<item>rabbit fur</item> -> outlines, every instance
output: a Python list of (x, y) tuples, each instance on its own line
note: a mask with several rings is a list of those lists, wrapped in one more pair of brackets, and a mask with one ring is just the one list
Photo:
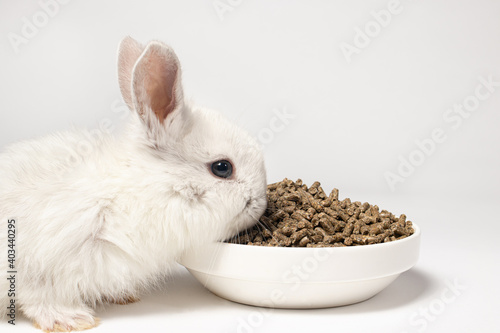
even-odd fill
[[(118, 59), (119, 81), (123, 97), (132, 112), (123, 135), (113, 136), (106, 134), (96, 135), (82, 129), (56, 133), (39, 139), (17, 143), (7, 148), (0, 156), (0, 244), (7, 249), (7, 220), (16, 220), (16, 307), (44, 331), (82, 330), (96, 326), (95, 306), (106, 301), (118, 303), (139, 298), (141, 293), (157, 285), (184, 251), (203, 246), (207, 242), (223, 240), (256, 223), (266, 206), (266, 175), (261, 148), (251, 136), (216, 112), (189, 104), (184, 100), (181, 81), (181, 67), (171, 47), (155, 40), (145, 46), (128, 37), (121, 42)], [(219, 160), (229, 160), (235, 169), (233, 175), (226, 180), (211, 173), (210, 164)], [(9, 281), (0, 278), (0, 317), (7, 315)], [(7, 261), (5, 257), (0, 262), (0, 272), (8, 272)], [(80, 152), (76, 161), (73, 152)]]

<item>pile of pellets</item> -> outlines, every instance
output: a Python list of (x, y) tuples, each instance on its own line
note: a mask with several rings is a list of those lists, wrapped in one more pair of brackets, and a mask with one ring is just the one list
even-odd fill
[(285, 178), (282, 182), (269, 185), (267, 191), (268, 205), (264, 214), (253, 228), (244, 231), (228, 242), (233, 243), (264, 246), (289, 247), (338, 247), (374, 244), (390, 242), (408, 237), (414, 233), (411, 221), (407, 221), (404, 213), (398, 217), (385, 210), (380, 211), (378, 206), (357, 201), (352, 203), (348, 197), (340, 202), (338, 189), (333, 189), (328, 197), (317, 181), (308, 188), (300, 179), (294, 182)]

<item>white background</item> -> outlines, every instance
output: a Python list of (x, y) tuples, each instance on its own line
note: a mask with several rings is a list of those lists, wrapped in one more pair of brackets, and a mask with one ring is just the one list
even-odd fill
[[(151, 330), (161, 332), (245, 332), (240, 323), (252, 318), (265, 318), (245, 331), (262, 332), (344, 331), (349, 332), (498, 332), (500, 327), (495, 318), (500, 312), (499, 263), (500, 143), (500, 89), (499, 85), (461, 120), (447, 121), (444, 117), (455, 104), (472, 103), (481, 77), (500, 83), (500, 1), (459, 1), (401, 0), (385, 27), (377, 23), (371, 11), (387, 10), (390, 1), (252, 1), (236, 0), (206, 1), (93, 1), (73, 0), (59, 6), (52, 17), (43, 23), (43, 9), (38, 1), (0, 1), (0, 146), (77, 125), (94, 129), (110, 119), (117, 127), (124, 122), (116, 74), (116, 51), (119, 41), (128, 34), (144, 43), (155, 38), (172, 45), (182, 62), (185, 94), (195, 102), (218, 110), (259, 138), (264, 145), (269, 182), (301, 177), (307, 184), (319, 179), (326, 191), (339, 187), (342, 196), (379, 205), (397, 214), (404, 213), (421, 227), (423, 235), (420, 263), (371, 300), (347, 307), (319, 310), (277, 310), (264, 316), (260, 309), (228, 302), (212, 295), (182, 270), (158, 293), (130, 306), (111, 306), (98, 311), (103, 323), (94, 332)], [(44, 25), (17, 47), (11, 41), (13, 33), (21, 37), (26, 20)], [(0, 323), (2, 332), (34, 332), (27, 320), (19, 317), (16, 328)], [(425, 154), (415, 141), (427, 143), (436, 129), (446, 137)], [(442, 301), (442, 294), (451, 295), (447, 280), (465, 286), (449, 304)], [(348, 59), (341, 50), (343, 43), (361, 47)], [(367, 28), (372, 37), (362, 46), (358, 31)], [(392, 187), (386, 178), (388, 172), (401, 177)], [(277, 113), (294, 115), (284, 122), (276, 121)], [(231, 9), (220, 13), (213, 5), (223, 3)], [(401, 159), (415, 163), (411, 171), (401, 165)]]

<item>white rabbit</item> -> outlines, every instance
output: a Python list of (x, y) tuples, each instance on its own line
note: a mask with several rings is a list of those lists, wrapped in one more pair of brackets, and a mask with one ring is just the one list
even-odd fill
[[(99, 322), (94, 316), (95, 305), (104, 302), (125, 303), (136, 300), (141, 292), (158, 283), (184, 251), (213, 241), (225, 239), (254, 224), (266, 207), (266, 177), (262, 152), (256, 141), (245, 132), (215, 112), (192, 106), (185, 102), (181, 84), (181, 70), (177, 57), (171, 48), (155, 40), (145, 47), (128, 37), (121, 42), (118, 60), (120, 86), (124, 100), (133, 112), (127, 129), (121, 137), (106, 135), (96, 136), (87, 131), (73, 131), (54, 134), (44, 138), (11, 145), (0, 157), (0, 243), (5, 254), (7, 247), (7, 220), (16, 220), (16, 306), (41, 329), (48, 331), (82, 330), (95, 327)], [(9, 282), (4, 277), (0, 281), (0, 317), (7, 315)], [(86, 147), (80, 163), (67, 163), (68, 156)], [(6, 257), (0, 259), (2, 277), (8, 270)]]

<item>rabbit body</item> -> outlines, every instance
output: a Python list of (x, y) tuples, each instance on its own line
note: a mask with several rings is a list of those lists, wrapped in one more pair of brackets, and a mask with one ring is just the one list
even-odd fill
[[(83, 330), (98, 325), (94, 312), (96, 304), (107, 301), (119, 303), (138, 298), (140, 293), (158, 284), (185, 250), (214, 241), (222, 240), (255, 223), (266, 207), (266, 180), (262, 153), (252, 137), (214, 111), (192, 106), (184, 101), (180, 81), (180, 69), (173, 50), (158, 42), (152, 42), (145, 48), (128, 37), (120, 47), (120, 82), (125, 101), (133, 111), (124, 134), (117, 137), (77, 130), (54, 134), (41, 139), (14, 144), (0, 155), (0, 216), (3, 227), (0, 234), (0, 244), (7, 244), (7, 220), (16, 220), (16, 306), (45, 331)], [(210, 167), (217, 160), (231, 161), (235, 173), (227, 179), (212, 174)], [(6, 316), (7, 295), (2, 291), (0, 315)], [(0, 290), (9, 290), (9, 280), (0, 279)], [(148, 77), (159, 71), (157, 65), (163, 68), (165, 77)], [(8, 272), (7, 260), (0, 260), (0, 271)], [(163, 86), (160, 93), (155, 90), (158, 85)]]

